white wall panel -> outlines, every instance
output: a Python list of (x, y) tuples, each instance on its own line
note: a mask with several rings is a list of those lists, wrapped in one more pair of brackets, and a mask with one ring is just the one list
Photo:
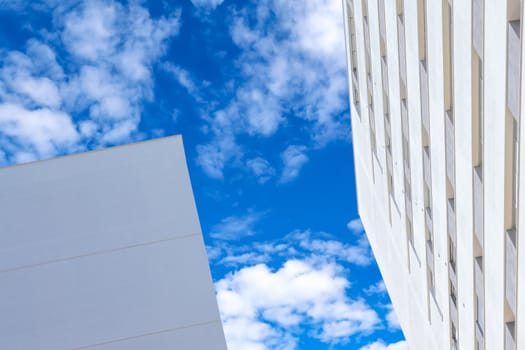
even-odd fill
[[(0, 305), (0, 348), (14, 350), (50, 350), (91, 348), (116, 349), (226, 349), (209, 269), (185, 161), (181, 137), (177, 136), (23, 165), (0, 169)], [(197, 337), (194, 328), (210, 332)]]

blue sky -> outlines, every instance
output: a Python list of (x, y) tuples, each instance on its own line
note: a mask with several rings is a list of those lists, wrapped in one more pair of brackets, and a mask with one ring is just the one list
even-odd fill
[(262, 0), (122, 1), (110, 0), (68, 1), (56, 0), (38, 1), (0, 0), (0, 162), (2, 166), (176, 134), (183, 134), (187, 158), (228, 344), (230, 350), (355, 349), (364, 350), (407, 349), (357, 214), (341, 6), (340, 0)]

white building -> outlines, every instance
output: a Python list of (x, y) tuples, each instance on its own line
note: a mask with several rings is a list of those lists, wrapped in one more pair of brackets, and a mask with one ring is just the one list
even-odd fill
[(525, 349), (525, 241), (520, 223), (524, 220), (524, 182), (525, 153), (521, 141), (525, 131), (520, 115), (525, 100), (521, 66), (524, 47), (521, 40), (524, 28), (520, 24), (524, 9), (521, 0), (343, 0), (346, 36), (352, 123), (359, 210), (361, 217), (410, 348), (415, 350), (472, 349)]
[(19, 350), (62, 350), (83, 349), (112, 350), (193, 350), (197, 349), (226, 350), (225, 342), (188, 173), (181, 136), (167, 138), (0, 169), (0, 349)]

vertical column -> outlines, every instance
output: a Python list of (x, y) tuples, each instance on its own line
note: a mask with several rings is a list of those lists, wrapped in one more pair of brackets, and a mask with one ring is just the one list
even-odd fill
[(517, 275), (517, 254), (516, 245), (518, 228), (519, 154), (520, 90), (521, 64), (521, 0), (508, 0), (507, 7), (507, 76), (506, 107), (505, 170), (505, 291), (504, 314), (505, 321), (504, 334), (505, 350), (516, 350), (516, 345), (515, 331), (516, 327)]
[(423, 153), (423, 182), (425, 226), (427, 275), (428, 285), (428, 293), (435, 300), (435, 269), (434, 246), (433, 218), (432, 205), (432, 186), (431, 163), (430, 131), (428, 78), (427, 59), (427, 39), (426, 6), (426, 0), (420, 0), (418, 3), (418, 32), (419, 54), (420, 101), (421, 109), (422, 128), (421, 132), (422, 136)]
[(483, 111), (484, 107), (483, 88), (484, 90), (483, 73), (483, 57), (484, 15), (484, 0), (472, 0), (472, 40), (473, 44), (472, 53), (472, 79), (473, 145), (473, 211), (474, 229), (473, 246), (474, 258), (473, 263), (474, 273), (475, 339), (476, 349), (484, 350), (484, 310), (485, 306), (484, 297), (483, 251), (484, 237), (484, 197), (483, 174), (483, 159), (484, 115)]
[(368, 96), (368, 115), (370, 127), (370, 139), (372, 154), (377, 157), (376, 150), (377, 141), (376, 138), (375, 122), (374, 105), (374, 86), (372, 80), (372, 66), (370, 50), (370, 31), (368, 17), (368, 9), (367, 2), (363, 0), (363, 32), (365, 39), (365, 47), (366, 69), (366, 81)]
[(379, 34), (381, 62), (382, 88), (384, 112), (385, 147), (387, 178), (388, 202), (389, 215), (390, 223), (392, 223), (392, 214), (391, 201), (395, 201), (394, 183), (393, 174), (392, 146), (391, 137), (392, 133), (390, 117), (389, 81), (387, 56), (385, 10), (384, 0), (378, 0), (379, 26)]
[(357, 51), (356, 34), (356, 29), (354, 7), (354, 0), (348, 0), (344, 2), (345, 10), (347, 18), (345, 22), (346, 25), (345, 28), (346, 33), (350, 40), (350, 47), (347, 48), (347, 52), (349, 52), (350, 56), (350, 65), (349, 70), (351, 73), (352, 101), (357, 112), (360, 119), (361, 118), (360, 103), (360, 95), (358, 73)]
[(406, 50), (405, 24), (404, 13), (404, 5), (403, 0), (396, 1), (397, 21), (398, 48), (399, 64), (400, 105), (402, 133), (403, 174), (405, 209), (406, 234), (407, 244), (412, 249), (407, 249), (407, 262), (410, 270), (410, 250), (414, 252), (417, 260), (418, 258), (417, 253), (414, 246), (413, 218), (411, 169), (410, 158), (410, 147), (409, 132), (410, 128), (408, 114), (407, 87), (407, 73)]
[(367, 89), (368, 101), (368, 109), (370, 132), (370, 137), (372, 156), (372, 172), (375, 183), (374, 166), (374, 156), (377, 160), (377, 144), (375, 124), (374, 102), (373, 87), (371, 60), (370, 38), (369, 23), (369, 17), (368, 10), (367, 1), (362, 1), (363, 25), (365, 48), (366, 72)]
[(458, 345), (459, 331), (458, 308), (457, 298), (458, 292), (457, 269), (456, 265), (457, 257), (456, 224), (455, 197), (456, 197), (455, 182), (455, 148), (454, 115), (454, 98), (453, 83), (454, 79), (453, 60), (453, 11), (452, 4), (447, 0), (442, 0), (443, 14), (442, 25), (443, 31), (444, 105), (445, 113), (444, 117), (445, 125), (446, 174), (446, 193), (447, 215), (447, 243), (448, 247), (449, 305), (450, 329), (450, 341), (452, 349), (457, 349)]

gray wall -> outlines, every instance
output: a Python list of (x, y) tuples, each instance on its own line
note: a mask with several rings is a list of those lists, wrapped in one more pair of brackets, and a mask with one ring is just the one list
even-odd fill
[(132, 349), (222, 350), (226, 348), (205, 250), (186, 165), (181, 136), (167, 138), (0, 169), (0, 349), (19, 350), (48, 349)]

